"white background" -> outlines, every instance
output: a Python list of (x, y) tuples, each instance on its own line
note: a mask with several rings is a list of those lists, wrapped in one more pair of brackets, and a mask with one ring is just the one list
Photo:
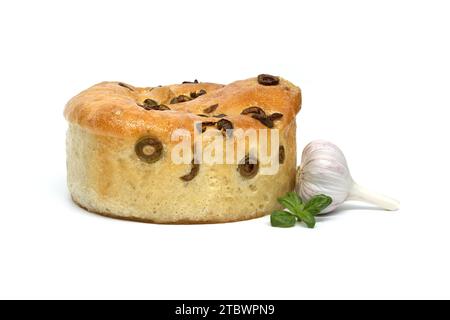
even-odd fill
[[(0, 298), (262, 298), (450, 298), (449, 146), (450, 74), (449, 1), (212, 1), (15, 1), (0, 2), (0, 137), (1, 141), (0, 172)], [(246, 222), (219, 225), (169, 226), (134, 223), (103, 218), (83, 211), (71, 203), (65, 183), (65, 131), (67, 126), (62, 114), (66, 100), (91, 85), (104, 80), (119, 80), (139, 86), (153, 86), (195, 79), (223, 83), (254, 76), (262, 72), (281, 75), (300, 86), (303, 92), (303, 108), (297, 118), (299, 151), (312, 139), (320, 138), (332, 140), (344, 150), (355, 179), (362, 184), (401, 200), (401, 210), (395, 213), (376, 210), (366, 205), (346, 205), (335, 213), (322, 218), (313, 231), (300, 226), (290, 229), (270, 228), (268, 217)]]

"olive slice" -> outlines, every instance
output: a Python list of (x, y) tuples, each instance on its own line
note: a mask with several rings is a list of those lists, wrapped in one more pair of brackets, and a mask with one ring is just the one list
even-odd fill
[(207, 93), (206, 90), (202, 89), (197, 92), (191, 92), (190, 95), (191, 98), (194, 99), (198, 97)]
[(198, 174), (199, 170), (199, 166), (201, 166), (197, 163), (194, 163), (194, 159), (193, 158), (191, 165), (191, 171), (187, 174), (179, 178), (184, 181), (190, 181)]
[(170, 102), (170, 104), (174, 104), (178, 103), (185, 102), (192, 100), (191, 98), (185, 95), (179, 95), (178, 97), (174, 97)]
[(158, 102), (155, 101), (155, 100), (147, 98), (143, 102), (144, 107), (154, 107), (158, 106)]
[(273, 121), (281, 119), (283, 116), (283, 114), (279, 113), (275, 113), (271, 114), (268, 118)]
[(222, 118), (222, 119), (217, 122), (217, 128), (223, 132), (221, 133), (226, 133), (228, 137), (231, 137), (233, 133), (232, 131), (233, 129), (233, 125), (231, 121)]
[(279, 77), (274, 76), (267, 74), (259, 74), (257, 78), (259, 84), (267, 86), (271, 86), (278, 85), (279, 83)]
[(204, 133), (205, 132), (207, 127), (210, 126), (215, 126), (216, 124), (216, 122), (212, 121), (206, 121), (204, 122), (200, 122), (196, 123), (197, 128), (198, 132)]
[(202, 127), (201, 131), (202, 133), (205, 132), (207, 127), (210, 126), (215, 126), (216, 124), (216, 122), (212, 121), (208, 121), (206, 122), (202, 122)]
[(265, 117), (266, 115), (265, 111), (261, 108), (256, 106), (252, 106), (245, 109), (241, 112), (242, 115), (253, 114), (258, 114)]
[(158, 107), (158, 110), (163, 111), (167, 110), (171, 110), (169, 107), (163, 104), (160, 105), (156, 107)]
[(118, 82), (118, 85), (125, 88), (129, 89), (130, 91), (134, 91), (134, 88), (127, 84), (122, 82)]
[(241, 175), (242, 176), (249, 179), (254, 177), (257, 173), (259, 168), (259, 163), (256, 159), (249, 155), (246, 155), (240, 162), (238, 166), (238, 170)]
[(227, 116), (226, 114), (217, 114), (219, 115), (214, 115), (211, 117), (218, 118), (223, 118)]
[(144, 137), (139, 139), (135, 145), (135, 152), (140, 159), (145, 162), (149, 163), (153, 163), (159, 160), (162, 156), (163, 146), (161, 142), (157, 139), (152, 137)]
[(282, 164), (284, 163), (285, 159), (285, 149), (283, 145), (280, 145), (279, 148), (279, 163)]
[(273, 128), (274, 126), (274, 124), (272, 120), (265, 116), (261, 116), (260, 114), (252, 114), (252, 118), (253, 118), (259, 121), (264, 125), (269, 128)]
[(212, 105), (208, 107), (203, 110), (204, 113), (211, 113), (213, 112), (218, 108), (219, 104), (215, 104), (213, 105)]
[(137, 105), (147, 110), (155, 110), (162, 111), (169, 110), (171, 109), (167, 106), (162, 104), (160, 105), (155, 101), (151, 99), (147, 99), (145, 100), (144, 100), (143, 104), (139, 104)]
[(196, 79), (192, 82), (193, 81), (183, 81), (182, 84), (196, 84), (200, 82)]

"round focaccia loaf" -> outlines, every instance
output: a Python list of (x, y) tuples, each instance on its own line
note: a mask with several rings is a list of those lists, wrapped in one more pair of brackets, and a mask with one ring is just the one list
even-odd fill
[[(155, 223), (214, 223), (244, 220), (266, 215), (279, 208), (277, 198), (294, 189), (296, 164), (296, 129), (295, 116), (300, 109), (301, 99), (300, 89), (284, 79), (267, 75), (234, 82), (228, 85), (194, 82), (175, 85), (141, 88), (118, 82), (103, 82), (83, 91), (67, 103), (64, 114), (69, 123), (67, 135), (67, 163), (68, 185), (73, 200), (80, 206), (90, 211), (111, 217)], [(268, 154), (280, 161), (277, 171), (270, 174), (262, 174), (263, 169), (258, 159), (260, 150), (253, 149), (247, 144), (245, 148), (245, 157), (238, 159), (239, 155), (234, 146), (235, 163), (197, 163), (198, 159), (182, 163), (178, 163), (171, 158), (180, 141), (173, 138), (173, 133), (179, 130), (201, 138), (200, 145), (205, 151), (220, 135), (224, 142), (243, 142), (244, 138), (238, 134), (241, 128), (244, 132), (254, 128), (258, 136), (265, 135), (269, 137)], [(279, 141), (274, 154), (270, 139), (272, 130), (278, 130)], [(225, 149), (222, 158), (228, 156)], [(250, 164), (249, 158), (257, 162)]]

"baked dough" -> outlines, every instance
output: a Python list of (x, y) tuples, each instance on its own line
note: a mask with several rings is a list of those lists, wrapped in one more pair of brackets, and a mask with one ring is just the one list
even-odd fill
[[(274, 83), (261, 76), (234, 82), (228, 85), (195, 82), (164, 86), (141, 88), (118, 82), (102, 82), (82, 92), (70, 100), (66, 106), (64, 114), (69, 123), (67, 135), (67, 172), (68, 186), (73, 200), (80, 206), (92, 212), (117, 218), (158, 223), (214, 223), (244, 220), (262, 216), (278, 209), (277, 198), (294, 189), (296, 164), (296, 127), (295, 116), (300, 109), (301, 101), (300, 89), (286, 80), (276, 77)], [(253, 166), (247, 171), (248, 167), (237, 164), (203, 164), (195, 165), (191, 163), (175, 164), (171, 158), (171, 151), (179, 141), (173, 141), (172, 134), (178, 128), (193, 134), (196, 129), (194, 122), (206, 123), (204, 130), (224, 131), (231, 122), (232, 129), (267, 129), (271, 126), (279, 131), (281, 165), (275, 175), (263, 175)], [(246, 108), (258, 106), (268, 116), (260, 118), (252, 108), (248, 114), (241, 114)], [(152, 152), (146, 154), (141, 147), (150, 144)], [(201, 143), (204, 149), (211, 140), (206, 139)], [(224, 139), (235, 139), (231, 130), (231, 136)]]

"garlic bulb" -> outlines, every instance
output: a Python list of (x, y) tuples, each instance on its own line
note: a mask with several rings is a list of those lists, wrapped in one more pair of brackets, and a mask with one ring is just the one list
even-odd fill
[(397, 201), (382, 195), (371, 192), (355, 183), (349, 171), (345, 157), (343, 153), (337, 146), (330, 142), (321, 140), (316, 140), (308, 144), (303, 151), (301, 164), (297, 171), (297, 178), (296, 191), (303, 200), (307, 201), (313, 196), (319, 194), (324, 194), (330, 196), (334, 201), (324, 210), (320, 213), (326, 213), (332, 211), (347, 200), (358, 200), (368, 202), (374, 204), (387, 210), (397, 210), (399, 205)]

